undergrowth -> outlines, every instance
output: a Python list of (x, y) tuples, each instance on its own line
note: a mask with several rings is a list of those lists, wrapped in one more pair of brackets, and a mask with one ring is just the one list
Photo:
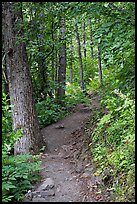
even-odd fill
[(46, 126), (56, 122), (60, 119), (64, 117), (67, 113), (65, 108), (63, 108), (60, 104), (56, 103), (55, 99), (48, 99), (45, 101), (46, 100), (37, 103), (36, 105), (36, 109), (39, 122), (41, 128), (44, 128)]
[[(135, 194), (135, 100), (128, 95), (122, 93), (118, 90), (114, 90), (111, 94), (105, 95), (101, 101), (102, 107), (100, 111), (100, 113), (96, 113), (95, 120), (97, 120), (96, 126), (91, 134), (91, 142), (89, 145), (91, 150), (92, 156), (97, 166), (96, 175), (102, 175), (104, 183), (112, 193), (115, 197), (115, 201), (121, 202), (122, 201), (133, 201)], [(101, 112), (101, 110), (106, 110), (108, 111), (103, 111), (103, 115)]]
[(53, 99), (47, 98), (47, 100), (45, 100), (41, 101), (36, 104), (36, 109), (40, 126), (42, 128), (44, 128), (46, 126), (56, 122), (68, 115), (70, 112), (71, 108), (74, 108), (71, 106), (76, 106), (77, 104), (84, 103), (89, 103), (89, 100), (81, 90), (79, 86), (74, 84), (69, 84), (68, 82), (66, 89), (66, 95), (64, 101), (64, 106), (63, 106), (57, 102), (57, 101), (54, 97)]
[(8, 156), (3, 149), (2, 166), (3, 164), (2, 171), (2, 178), (3, 176), (2, 183), (2, 202), (19, 201), (21, 201), (22, 200), (24, 195), (28, 190), (32, 188), (32, 184), (38, 180), (40, 179), (40, 174), (39, 174), (41, 162), (38, 160), (39, 156), (38, 155), (32, 156), (31, 154), (27, 154), (14, 156)]

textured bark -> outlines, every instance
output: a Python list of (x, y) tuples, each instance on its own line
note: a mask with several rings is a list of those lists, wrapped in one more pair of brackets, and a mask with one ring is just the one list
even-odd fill
[[(70, 82), (72, 85), (73, 79), (73, 70), (72, 66), (73, 56), (73, 49), (72, 42), (72, 38), (71, 36), (70, 47)], [(71, 32), (71, 34), (72, 34), (72, 33)]]
[(102, 85), (102, 71), (101, 62), (101, 58), (100, 45), (98, 43), (98, 65), (99, 77), (100, 85)]
[(41, 148), (44, 144), (41, 131), (40, 130), (37, 119), (34, 106), (34, 102), (32, 92), (32, 83), (28, 65), (28, 60), (27, 58), (25, 44), (17, 39), (19, 36), (22, 37), (23, 29), (22, 31), (22, 26), (19, 26), (22, 20), (22, 14), (20, 4), (20, 2), (3, 2), (3, 23), (4, 43), (4, 47), (6, 55), (7, 77), (8, 75), (9, 89), (11, 102), (14, 106), (12, 109), (13, 130), (20, 128), (24, 129), (23, 130), (23, 136), (16, 142), (15, 147), (15, 154), (19, 154), (29, 152), (30, 150), (37, 154), (39, 148)]
[(58, 78), (58, 82), (59, 86), (57, 95), (60, 99), (61, 98), (65, 96), (65, 91), (66, 75), (66, 49), (65, 34), (65, 21), (63, 17), (62, 16), (61, 23), (60, 36), (60, 40), (61, 44), (59, 58), (59, 63)]
[(80, 65), (80, 86), (82, 90), (84, 90), (84, 86), (83, 75), (83, 66), (82, 61), (81, 46), (79, 33), (78, 28), (77, 22), (76, 24), (75, 22), (76, 34), (78, 46), (78, 53)]

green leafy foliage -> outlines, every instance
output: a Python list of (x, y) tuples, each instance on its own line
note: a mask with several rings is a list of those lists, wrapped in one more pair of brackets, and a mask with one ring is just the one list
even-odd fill
[(85, 98), (85, 95), (81, 90), (79, 86), (73, 83), (74, 84), (67, 83), (66, 92), (66, 96), (65, 100), (66, 106), (75, 105), (79, 103), (83, 103), (87, 104), (90, 103), (89, 98), (88, 100), (86, 96)]
[(94, 160), (97, 164), (98, 168), (97, 174), (103, 174), (105, 168), (109, 169), (109, 173), (113, 177), (113, 181), (107, 183), (110, 189), (115, 193), (117, 201), (121, 201), (126, 199), (131, 199), (134, 195), (134, 175), (133, 173), (131, 177), (131, 172), (134, 173), (135, 164), (135, 120), (134, 116), (135, 112), (135, 100), (130, 99), (128, 95), (123, 94), (117, 90), (113, 91), (116, 95), (111, 95), (107, 96), (102, 100), (102, 104), (106, 106), (110, 111), (98, 120), (97, 126), (93, 132), (91, 136), (92, 143), (91, 144), (91, 150)]
[(3, 164), (2, 171), (2, 202), (17, 201), (21, 201), (23, 194), (27, 192), (27, 190), (31, 188), (33, 183), (40, 179), (39, 174), (41, 161), (38, 161), (39, 156), (32, 156), (31, 154), (27, 154), (14, 156), (10, 156), (4, 153), (3, 151), (2, 164)]
[(85, 96), (85, 94), (81, 91), (80, 87), (74, 84), (69, 84), (69, 82), (66, 88), (66, 93), (64, 101), (64, 107), (58, 103), (56, 99), (52, 98), (54, 99), (47, 98), (47, 100), (45, 100), (41, 101), (36, 104), (36, 109), (40, 125), (41, 128), (56, 122), (67, 115), (68, 114), (67, 110), (67, 106), (68, 107), (72, 105), (75, 105), (79, 103), (89, 103), (89, 101)]
[(37, 103), (36, 105), (36, 109), (40, 125), (41, 128), (58, 121), (60, 119), (65, 116), (66, 112), (62, 106), (57, 103), (53, 98), (53, 100), (49, 99), (45, 100), (47, 101), (42, 101)]

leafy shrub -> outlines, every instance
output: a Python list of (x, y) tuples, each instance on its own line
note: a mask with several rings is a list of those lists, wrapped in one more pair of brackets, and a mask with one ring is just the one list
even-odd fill
[(14, 156), (10, 156), (6, 154), (4, 150), (3, 149), (2, 165), (3, 163), (2, 170), (2, 202), (17, 201), (21, 201), (23, 194), (27, 192), (27, 190), (31, 188), (32, 186), (32, 182), (34, 182), (38, 180), (39, 176), (38, 171), (39, 173), (40, 167), (40, 161), (38, 161), (38, 156), (32, 156), (31, 154), (27, 154)]
[(37, 103), (36, 105), (36, 109), (40, 125), (41, 128), (58, 121), (60, 118), (64, 117), (64, 116), (66, 113), (64, 109), (63, 109), (61, 105), (57, 104), (53, 98), (53, 100), (49, 99), (45, 100), (47, 101), (42, 101)]
[(82, 103), (87, 103), (85, 104), (89, 103), (89, 100), (86, 98), (84, 93), (83, 93), (78, 85), (74, 84), (67, 83), (66, 92), (66, 96), (65, 100), (66, 106), (74, 105)]
[(129, 94), (125, 95), (116, 89), (113, 94), (107, 96), (102, 100), (102, 104), (106, 106), (109, 110), (109, 112), (99, 119), (99, 121), (91, 136), (92, 143), (89, 145), (92, 147), (91, 150), (94, 160), (97, 164), (98, 169), (97, 174), (103, 174), (105, 169), (109, 169), (109, 173), (113, 178), (112, 182), (108, 183), (110, 190), (112, 190), (116, 197), (116, 201), (122, 201), (127, 199), (131, 200), (134, 196), (134, 186), (135, 174), (134, 176), (135, 168), (135, 133), (134, 135), (135, 127), (135, 100), (129, 98)]
[(79, 87), (73, 84), (69, 84), (69, 82), (66, 88), (66, 95), (64, 101), (66, 103), (64, 103), (66, 107), (62, 107), (61, 105), (56, 102), (56, 99), (52, 99), (48, 98), (47, 99), (46, 101), (41, 101), (36, 104), (36, 110), (38, 117), (40, 125), (41, 128), (51, 124), (58, 121), (58, 120), (62, 118), (69, 113), (66, 111), (68, 106), (75, 105), (79, 103), (89, 103), (89, 101), (85, 96), (84, 94)]

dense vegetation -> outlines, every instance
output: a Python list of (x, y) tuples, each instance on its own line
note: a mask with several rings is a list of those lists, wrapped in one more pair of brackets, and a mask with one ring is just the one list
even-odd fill
[[(17, 42), (25, 42), (29, 67), (31, 75), (36, 112), (38, 117), (39, 123), (41, 128), (53, 123), (66, 116), (73, 106), (79, 103), (91, 103), (85, 95), (98, 93), (101, 98), (101, 106), (100, 111), (95, 111), (88, 127), (90, 131), (91, 141), (89, 145), (92, 157), (97, 166), (97, 175), (102, 175), (106, 186), (114, 193), (115, 201), (130, 201), (134, 199), (135, 183), (135, 60), (135, 19), (135, 4), (132, 2), (41, 2), (37, 3), (31, 2), (24, 2), (18, 5), (22, 10), (23, 20), (18, 22), (17, 26), (18, 30), (23, 28), (23, 35), (17, 37)], [(20, 155), (14, 155), (13, 151), (15, 142), (22, 137), (23, 129), (21, 128), (14, 130), (13, 126), (12, 113), (14, 106), (12, 103), (12, 97), (9, 99), (9, 90), (7, 87), (8, 82), (6, 68), (5, 52), (3, 47), (3, 53), (2, 100), (2, 175), (3, 179), (2, 192), (2, 198), (3, 202), (16, 201), (20, 201), (24, 193), (31, 188), (31, 184), (39, 178), (37, 174), (40, 170), (39, 154), (35, 155), (28, 153)], [(93, 127), (93, 123), (95, 123), (95, 127), (93, 131)], [(41, 150), (43, 152), (44, 146)]]

